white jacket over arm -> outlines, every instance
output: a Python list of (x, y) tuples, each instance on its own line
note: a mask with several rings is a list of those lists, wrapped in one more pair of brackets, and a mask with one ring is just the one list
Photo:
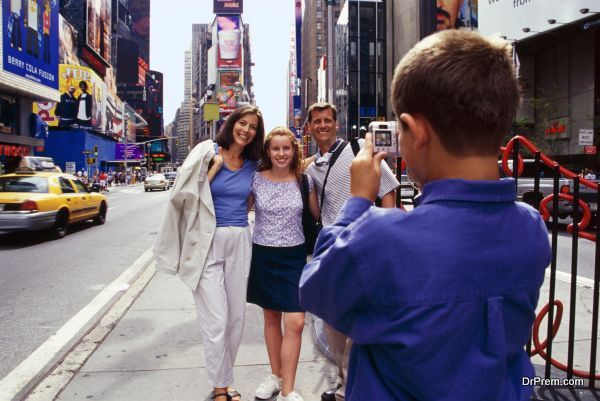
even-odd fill
[(207, 140), (194, 147), (179, 170), (179, 174), (171, 191), (162, 224), (153, 249), (157, 270), (170, 274), (176, 274), (190, 287), (195, 290), (199, 282), (216, 227), (216, 218), (207, 173), (209, 163), (215, 154), (213, 141)]

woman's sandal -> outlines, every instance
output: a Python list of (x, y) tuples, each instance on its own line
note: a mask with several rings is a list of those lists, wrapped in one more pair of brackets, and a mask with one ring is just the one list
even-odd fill
[(234, 390), (230, 390), (227, 395), (228, 397), (228, 401), (241, 401), (241, 395), (238, 391)]
[(230, 399), (230, 397), (228, 393), (221, 393), (217, 394), (214, 394), (212, 397), (213, 401), (214, 400), (218, 397), (226, 397), (227, 401), (231, 400)]

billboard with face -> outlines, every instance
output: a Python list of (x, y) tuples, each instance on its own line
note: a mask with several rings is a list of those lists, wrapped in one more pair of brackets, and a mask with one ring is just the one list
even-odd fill
[(468, 28), (475, 29), (478, 27), (478, 0), (436, 0), (436, 13), (435, 18), (437, 30)]
[(240, 70), (228, 71), (224, 70), (226, 71), (220, 71), (219, 74), (219, 84), (220, 86), (229, 87), (233, 87), (236, 82), (238, 82), (242, 83), (241, 80), (240, 76), (241, 74)]
[(240, 15), (219, 15), (216, 17), (217, 21), (217, 28), (218, 46), (217, 50), (218, 54), (217, 59), (217, 66), (220, 68), (242, 68), (241, 24)]
[(61, 101), (57, 103), (51, 102), (34, 102), (33, 112), (39, 115), (41, 119), (50, 126), (72, 127), (76, 126), (93, 128), (102, 131), (104, 130), (104, 117), (106, 113), (106, 98), (107, 86), (91, 69), (84, 66), (60, 64), (59, 69), (59, 90), (61, 94)]
[(3, 69), (9, 72), (54, 89), (58, 89), (58, 47), (59, 28), (58, 23), (58, 0), (2, 0), (3, 44)]
[(110, 61), (111, 53), (111, 5), (109, 0), (87, 0), (86, 15), (86, 44), (91, 49), (106, 62)]
[(77, 32), (71, 24), (64, 19), (62, 15), (59, 15), (59, 60), (60, 64), (64, 64), (79, 65), (80, 63), (77, 54)]

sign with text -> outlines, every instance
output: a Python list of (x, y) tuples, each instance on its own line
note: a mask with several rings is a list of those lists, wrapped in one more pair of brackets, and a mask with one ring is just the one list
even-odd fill
[(242, 68), (242, 29), (240, 15), (218, 15), (217, 18), (218, 56), (217, 66), (220, 68)]
[(588, 146), (594, 145), (593, 144), (593, 130), (591, 129), (579, 129), (579, 145)]
[(214, 0), (213, 7), (213, 14), (243, 14), (243, 0)]
[(135, 144), (128, 144), (126, 145), (122, 143), (116, 143), (116, 149), (115, 160), (125, 160), (125, 151), (127, 155), (127, 159), (132, 160), (139, 160), (144, 158), (144, 153), (143, 149), (139, 146)]
[(548, 127), (545, 130), (545, 135), (546, 139), (562, 139), (570, 137), (570, 132), (569, 125), (570, 119), (566, 117), (564, 118), (560, 118), (551, 120)]
[[(594, 11), (598, 11), (598, 0), (487, 0), (478, 2), (479, 31), (485, 35), (499, 34), (515, 40), (519, 40), (546, 31), (557, 28), (586, 17), (591, 14), (584, 15), (579, 12), (580, 9), (587, 8)], [(560, 22), (553, 24), (547, 23), (550, 18)], [(529, 28), (531, 32), (523, 32), (523, 28)], [(582, 29), (589, 29), (582, 23)]]
[(584, 149), (584, 154), (595, 154), (597, 153), (597, 149), (596, 146), (585, 146)]
[(59, 36), (58, 15), (59, 9), (58, 0), (2, 0), (3, 46), (3, 69), (7, 71), (56, 90), (59, 82), (58, 71)]

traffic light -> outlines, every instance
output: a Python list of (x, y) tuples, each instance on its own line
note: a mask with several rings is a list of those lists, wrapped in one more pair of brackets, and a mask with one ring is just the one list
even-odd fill
[(98, 146), (94, 145), (93, 148), (93, 152), (96, 157), (98, 154)]

